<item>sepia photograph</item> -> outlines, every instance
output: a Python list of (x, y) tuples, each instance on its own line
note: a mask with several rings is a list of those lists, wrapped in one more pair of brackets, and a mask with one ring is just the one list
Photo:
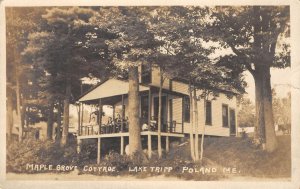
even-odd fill
[[(294, 133), (293, 116), (300, 116), (292, 107), (296, 102), (292, 98), (299, 93), (300, 86), (293, 83), (293, 79), (299, 71), (299, 62), (292, 62), (291, 5), (156, 5), (148, 6), (124, 5), (24, 6), (3, 5), (4, 46), (5, 62), (2, 79), (3, 105), (3, 150), (3, 165), (5, 182), (23, 181), (85, 181), (135, 182), (154, 181), (182, 181), (184, 185), (202, 183), (206, 181), (231, 182), (258, 182), (299, 183), (293, 176), (299, 168), (293, 168), (293, 145), (300, 146), (291, 139), (300, 135)], [(14, 184), (6, 185), (1, 183), (0, 188), (14, 188)], [(22, 182), (15, 187), (22, 188)]]

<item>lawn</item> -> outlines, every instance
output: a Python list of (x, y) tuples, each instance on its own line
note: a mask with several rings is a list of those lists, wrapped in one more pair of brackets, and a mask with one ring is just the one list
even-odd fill
[[(9, 147), (7, 153), (7, 172), (27, 175), (29, 173), (43, 173), (35, 171), (29, 172), (25, 170), (26, 163), (43, 164), (61, 164), (78, 166), (78, 170), (79, 175), (97, 175), (103, 177), (111, 177), (120, 176), (140, 179), (157, 178), (175, 178), (189, 180), (212, 180), (231, 179), (240, 177), (247, 178), (267, 179), (272, 178), (291, 178), (291, 140), (289, 135), (278, 136), (278, 149), (272, 153), (267, 153), (254, 146), (249, 138), (227, 137), (206, 137), (204, 141), (204, 158), (203, 162), (193, 162), (190, 157), (189, 144), (188, 139), (180, 142), (176, 141), (171, 144), (170, 152), (168, 154), (164, 153), (163, 159), (157, 159), (157, 153), (154, 151), (152, 159), (146, 161), (142, 160), (132, 161), (128, 156), (122, 156), (117, 153), (110, 153), (102, 158), (100, 165), (97, 165), (95, 159), (90, 157), (95, 153), (92, 149), (86, 148), (85, 152), (80, 154), (76, 154), (76, 144), (61, 148), (59, 145), (48, 142), (34, 141), (27, 144), (25, 142), (21, 148), (17, 144)], [(129, 169), (136, 166), (139, 167), (147, 167), (148, 171), (152, 167), (171, 167), (174, 169), (170, 172), (130, 172)], [(84, 166), (116, 167), (118, 171), (113, 173), (97, 172), (84, 172)], [(220, 171), (216, 173), (208, 173), (202, 174), (195, 171), (191, 173), (187, 171), (183, 172), (183, 167), (187, 167), (193, 170), (199, 170), (202, 168), (216, 168)], [(235, 169), (235, 174), (223, 172), (224, 168)], [(44, 174), (56, 174), (60, 175), (60, 171), (44, 171)], [(63, 175), (74, 175), (74, 173), (66, 171)]]
[(261, 150), (256, 147), (252, 144), (250, 139), (236, 138), (206, 138), (205, 145), (204, 156), (209, 159), (223, 166), (230, 167), (237, 167), (241, 171), (241, 175), (247, 176), (264, 177), (291, 177), (291, 142), (290, 135), (284, 135), (282, 136), (277, 136), (278, 142), (278, 149), (272, 153), (268, 153)]

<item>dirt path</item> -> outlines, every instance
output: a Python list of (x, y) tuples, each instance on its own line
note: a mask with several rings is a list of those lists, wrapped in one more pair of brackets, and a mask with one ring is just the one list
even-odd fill
[(145, 178), (136, 178), (138, 177), (127, 175), (129, 176), (100, 176), (88, 174), (82, 174), (78, 175), (76, 171), (73, 172), (69, 173), (61, 173), (57, 174), (53, 173), (28, 174), (7, 173), (6, 178), (8, 180), (57, 180), (72, 181), (76, 181), (80, 180), (85, 181), (85, 180), (96, 181), (115, 181), (113, 180), (122, 181), (127, 181), (136, 180), (134, 181), (141, 180), (141, 181), (148, 180), (166, 181), (177, 180), (182, 180), (176, 177), (167, 177), (163, 175), (153, 176)]
[[(86, 181), (140, 181), (148, 181), (152, 180), (159, 181), (185, 181), (182, 179), (180, 179), (176, 177), (167, 177), (163, 175), (154, 176), (143, 178), (136, 178), (138, 177), (127, 175), (129, 176), (100, 176), (88, 174), (83, 174), (79, 175), (75, 170), (74, 172), (68, 173), (62, 173), (58, 174), (52, 173), (27, 174), (25, 174), (7, 173), (6, 178), (8, 180), (52, 180), (73, 181), (79, 181), (77, 180)], [(239, 176), (235, 175), (237, 176), (228, 176), (230, 177), (220, 179), (220, 181), (254, 181), (287, 181), (287, 182), (291, 180), (290, 178), (263, 178), (257, 177), (243, 176)]]

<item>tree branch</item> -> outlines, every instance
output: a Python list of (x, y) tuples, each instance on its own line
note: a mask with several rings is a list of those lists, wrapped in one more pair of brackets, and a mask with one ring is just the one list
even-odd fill
[[(247, 58), (246, 54), (245, 54), (241, 52), (237, 49), (236, 48), (233, 44), (228, 43), (229, 46), (236, 55), (244, 58), (247, 60)], [(246, 61), (247, 62), (243, 63), (246, 67), (249, 72), (253, 75), (255, 71), (255, 70), (252, 69), (250, 64)]]

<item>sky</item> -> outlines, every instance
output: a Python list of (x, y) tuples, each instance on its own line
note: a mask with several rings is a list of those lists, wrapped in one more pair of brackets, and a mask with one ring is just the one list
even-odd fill
[[(280, 69), (271, 68), (271, 87), (274, 88), (278, 97), (286, 97), (288, 92), (290, 91), (290, 87), (291, 81), (292, 72), (290, 68)], [(246, 89), (247, 94), (245, 95), (253, 102), (255, 102), (255, 86), (253, 77), (248, 71), (244, 73), (245, 75), (245, 81), (247, 82), (248, 86)]]

